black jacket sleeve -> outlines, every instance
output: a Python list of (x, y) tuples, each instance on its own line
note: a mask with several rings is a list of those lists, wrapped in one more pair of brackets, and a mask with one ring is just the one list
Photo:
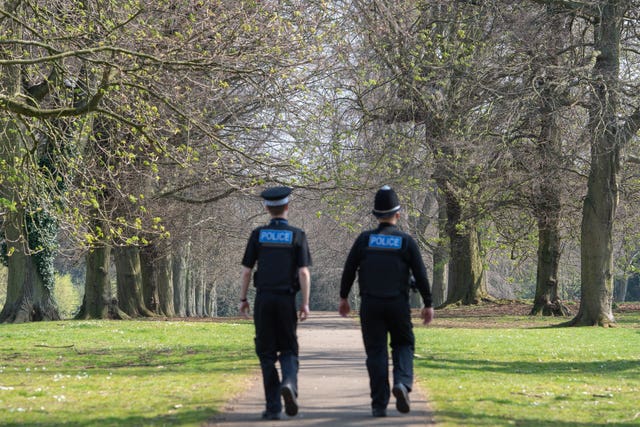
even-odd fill
[(360, 236), (354, 243), (348, 255), (343, 271), (341, 280), (340, 293), (340, 298), (347, 298), (354, 282), (359, 265), (360, 259), (359, 261), (360, 254), (359, 246)]
[(425, 266), (418, 247), (414, 239), (409, 239), (410, 267), (416, 282), (416, 287), (422, 297), (425, 307), (432, 307), (432, 299), (430, 287)]

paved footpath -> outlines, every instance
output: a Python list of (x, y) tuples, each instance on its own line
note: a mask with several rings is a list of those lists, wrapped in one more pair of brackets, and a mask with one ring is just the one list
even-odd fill
[(247, 390), (224, 407), (224, 413), (211, 420), (207, 425), (211, 427), (268, 426), (310, 426), (323, 427), (344, 426), (396, 426), (401, 427), (434, 426), (432, 413), (429, 408), (424, 393), (415, 387), (411, 394), (411, 413), (402, 415), (395, 408), (395, 399), (392, 395), (385, 419), (371, 417), (368, 378), (365, 363), (365, 356), (358, 320), (341, 318), (337, 313), (319, 312), (312, 312), (306, 321), (299, 323), (298, 330), (300, 349), (299, 395), (298, 402), (300, 410), (297, 416), (289, 417), (283, 414), (283, 419), (276, 421), (266, 421), (259, 419), (264, 406), (264, 396), (260, 373), (256, 372)]

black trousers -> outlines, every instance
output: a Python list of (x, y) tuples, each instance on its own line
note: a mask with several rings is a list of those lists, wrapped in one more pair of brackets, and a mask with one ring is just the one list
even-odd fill
[[(256, 334), (255, 341), (255, 348), (259, 359), (262, 372), (266, 403), (266, 411), (272, 412), (282, 412), (282, 404), (280, 394), (281, 384), (289, 384), (297, 395), (297, 377), (299, 365), (298, 356), (298, 344), (296, 332), (297, 322), (295, 294), (281, 294), (266, 292), (259, 292), (256, 297), (254, 311), (254, 322)], [(275, 364), (279, 361), (282, 377), (282, 382)]]
[(388, 337), (390, 337), (390, 345), (392, 350), (393, 372), (393, 378), (394, 384), (404, 384), (410, 392), (413, 382), (413, 359), (415, 343), (408, 295), (403, 295), (393, 298), (378, 298), (366, 295), (362, 296), (360, 313), (362, 334), (367, 357), (366, 364), (369, 376), (372, 404), (372, 408), (386, 408), (389, 402), (390, 394), (388, 367), (389, 363), (388, 352)]

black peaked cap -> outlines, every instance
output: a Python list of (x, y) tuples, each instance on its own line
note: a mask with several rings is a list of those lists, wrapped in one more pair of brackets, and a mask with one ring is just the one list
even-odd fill
[(293, 190), (289, 187), (281, 186), (267, 188), (263, 192), (262, 190), (261, 196), (264, 200), (265, 206), (280, 206), (285, 205), (289, 203), (289, 196)]

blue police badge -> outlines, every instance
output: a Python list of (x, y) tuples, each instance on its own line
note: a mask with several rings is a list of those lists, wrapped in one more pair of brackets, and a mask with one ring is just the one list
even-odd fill
[(293, 232), (290, 230), (280, 230), (268, 229), (260, 230), (259, 239), (259, 243), (274, 244), (279, 244), (288, 245), (292, 244), (293, 240)]
[(400, 236), (393, 235), (371, 234), (369, 237), (369, 241), (368, 246), (371, 248), (385, 249), (398, 250), (402, 248), (402, 244), (403, 238)]

